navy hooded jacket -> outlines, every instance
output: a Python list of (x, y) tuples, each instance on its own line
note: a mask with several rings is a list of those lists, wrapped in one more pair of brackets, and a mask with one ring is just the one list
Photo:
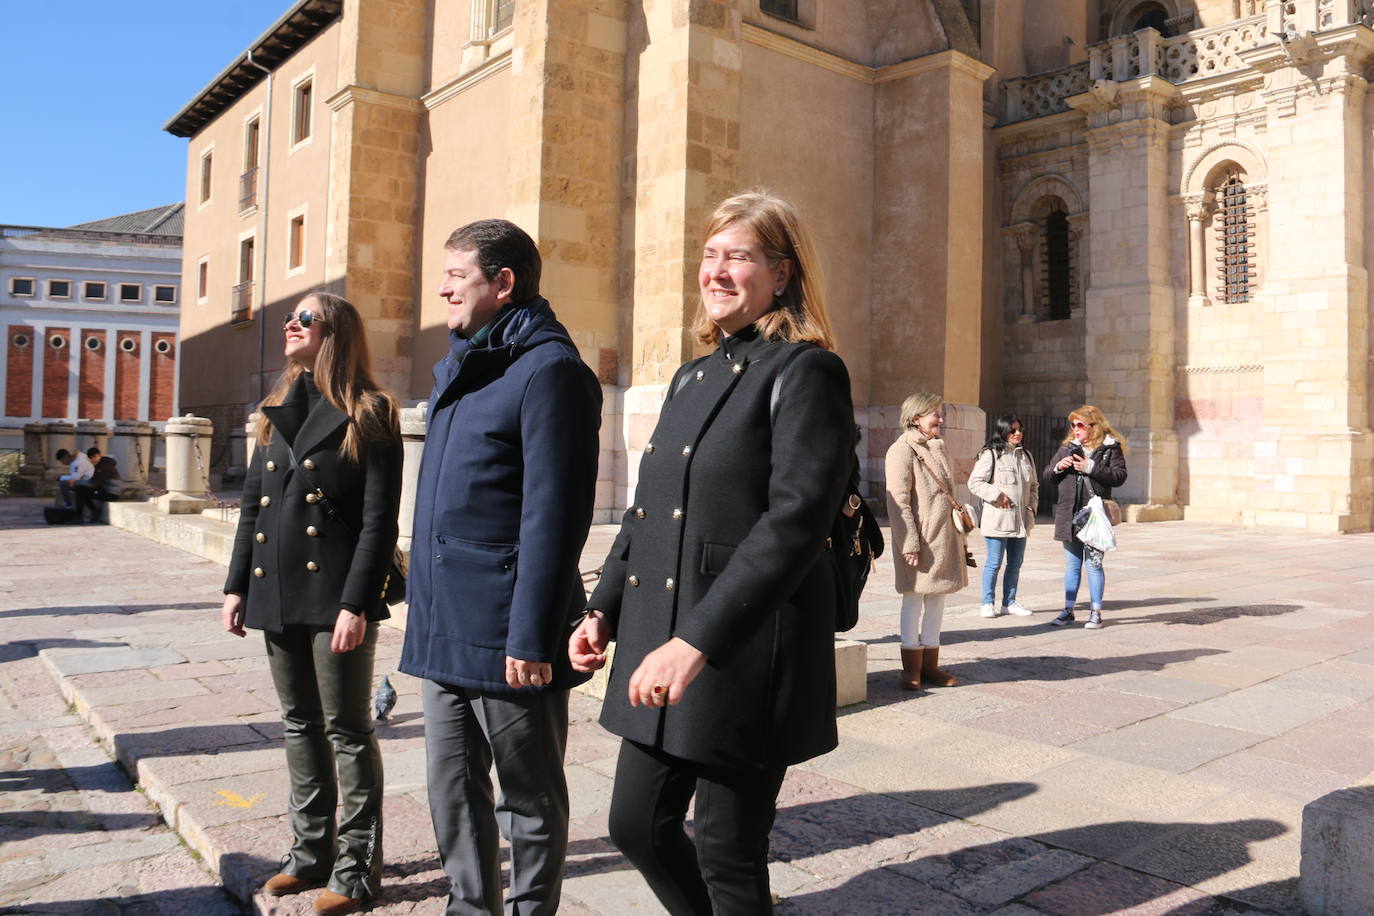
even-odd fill
[(516, 693), (505, 681), (505, 657), (554, 665), (551, 684), (519, 690), (565, 689), (586, 678), (570, 670), (566, 640), (585, 603), (578, 564), (591, 519), (597, 474), (601, 388), (545, 299), (534, 298), (500, 311), (480, 344), (451, 333), (451, 352), (436, 365), (416, 494), (408, 589), (409, 607), (400, 671), (446, 684), (498, 693)]

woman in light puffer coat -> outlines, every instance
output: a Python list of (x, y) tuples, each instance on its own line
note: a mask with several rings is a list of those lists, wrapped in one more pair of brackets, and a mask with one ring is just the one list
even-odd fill
[[(980, 531), (987, 547), (983, 576), (982, 617), (994, 618), (1003, 612), (1022, 617), (1032, 614), (1016, 599), (1019, 576), (1029, 532), (1034, 526), (1039, 493), (1039, 480), (1033, 458), (1022, 446), (1024, 431), (1021, 419), (1013, 414), (1005, 414), (997, 418), (992, 436), (980, 454), (968, 480), (969, 491), (982, 501)], [(1005, 558), (1001, 607), (995, 603), (996, 583)]]

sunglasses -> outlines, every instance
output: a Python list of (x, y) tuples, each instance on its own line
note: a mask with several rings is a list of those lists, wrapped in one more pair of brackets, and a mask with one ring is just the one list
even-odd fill
[(299, 323), (301, 329), (308, 329), (317, 320), (324, 324), (324, 318), (315, 314), (311, 309), (304, 308), (293, 314), (288, 312), (283, 323), (283, 329), (287, 329), (293, 320)]
[(1079, 421), (1072, 421), (1070, 425), (1074, 429), (1085, 429), (1089, 428), (1092, 424)]

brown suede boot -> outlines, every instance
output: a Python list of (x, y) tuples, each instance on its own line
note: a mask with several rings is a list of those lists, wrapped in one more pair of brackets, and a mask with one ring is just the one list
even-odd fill
[(921, 690), (922, 649), (918, 648), (910, 649), (903, 647), (900, 651), (902, 665), (902, 669), (899, 680), (899, 686), (905, 690)]
[(281, 896), (292, 895), (323, 886), (326, 881), (299, 877), (283, 873), (277, 873), (264, 884), (263, 889), (266, 893), (272, 896)]
[(314, 901), (313, 908), (314, 913), (335, 916), (356, 912), (362, 908), (366, 901), (348, 897), (327, 889)]
[(941, 687), (957, 686), (957, 678), (938, 668), (939, 652), (939, 647), (924, 647), (921, 662), (921, 677), (928, 686)]

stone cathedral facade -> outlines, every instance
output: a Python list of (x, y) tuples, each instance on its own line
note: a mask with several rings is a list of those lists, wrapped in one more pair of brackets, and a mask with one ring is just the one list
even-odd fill
[(1119, 494), (1137, 520), (1181, 518), (1356, 532), (1374, 527), (1370, 301), (1366, 276), (1374, 245), (1365, 235), (1374, 116), (1366, 78), (1374, 62), (1374, 4), (1365, 0), (428, 0), (300, 0), (166, 124), (189, 141), (182, 337), (186, 358), (222, 367), (181, 381), (182, 408), (215, 418), (218, 436), (240, 423), (279, 364), (280, 317), (303, 291), (324, 284), (350, 297), (368, 318), (381, 377), (401, 398), (423, 399), (446, 339), (438, 287), (443, 239), (461, 222), (501, 214), (530, 229), (545, 256), (544, 289), (606, 389), (600, 508), (607, 519), (631, 500), (637, 463), (673, 369), (691, 356), (700, 232), (717, 200), (762, 185), (794, 201), (816, 237), (842, 355), (851, 368), (868, 481), (876, 495), (901, 398), (918, 389), (945, 393), (952, 449), (969, 468), (989, 415), (1010, 409), (1042, 420), (1041, 462), (1068, 409), (1095, 402), (1131, 441), (1131, 480)]

